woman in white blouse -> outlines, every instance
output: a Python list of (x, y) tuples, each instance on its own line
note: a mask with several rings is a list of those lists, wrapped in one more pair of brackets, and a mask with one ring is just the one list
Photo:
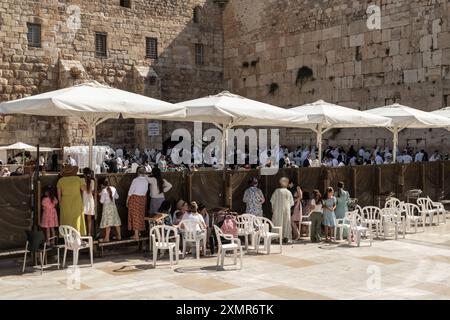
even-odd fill
[(154, 214), (158, 213), (161, 205), (165, 199), (164, 193), (170, 190), (172, 186), (168, 181), (162, 178), (161, 171), (159, 168), (155, 168), (152, 173), (152, 177), (148, 178), (148, 182), (150, 185), (150, 196), (151, 200), (150, 205), (150, 214)]
[(139, 232), (145, 230), (145, 224), (144, 217), (145, 219), (146, 201), (146, 195), (148, 190), (149, 182), (149, 178), (146, 174), (146, 171), (144, 167), (139, 167), (137, 170), (137, 177), (133, 180), (129, 190), (127, 199), (126, 203), (128, 208), (128, 230), (134, 230), (134, 239), (139, 241)]

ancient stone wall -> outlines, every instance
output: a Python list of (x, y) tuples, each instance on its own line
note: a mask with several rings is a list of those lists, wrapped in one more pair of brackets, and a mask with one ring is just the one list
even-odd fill
[[(61, 0), (0, 0), (0, 101), (11, 100), (68, 86), (88, 80), (94, 80), (122, 89), (173, 102), (177, 102), (221, 91), (223, 87), (223, 49), (222, 8), (215, 0), (131, 0), (131, 8), (120, 7), (120, 0), (75, 1)], [(35, 117), (8, 116), (0, 120), (0, 145), (22, 140), (28, 143), (55, 146), (85, 143), (86, 129), (74, 119), (42, 119)], [(97, 143), (130, 146), (160, 144), (162, 137), (146, 139), (146, 121), (110, 120), (97, 129)], [(27, 23), (41, 24), (41, 48), (28, 47), (27, 33)], [(95, 32), (107, 33), (107, 57), (97, 57), (95, 51)], [(146, 58), (145, 37), (157, 38), (158, 60)], [(195, 65), (195, 43), (204, 44), (204, 65)], [(196, 6), (200, 6), (199, 23), (193, 23), (193, 11)], [(32, 129), (41, 127), (46, 130), (36, 132)]]
[[(249, 0), (230, 0), (224, 13), (224, 77), (230, 90), (246, 96), (284, 107), (296, 106), (321, 99), (362, 110), (395, 102), (430, 111), (450, 104), (450, 3), (446, 0), (378, 0), (374, 1), (332, 0), (287, 0), (271, 1)], [(365, 130), (334, 130), (324, 138), (331, 143), (363, 145), (391, 145), (391, 137), (386, 129)], [(448, 132), (441, 130), (408, 130), (400, 135), (401, 144), (430, 148), (450, 146)], [(302, 130), (287, 130), (284, 142), (291, 145), (314, 143), (315, 139), (309, 132)], [(372, 16), (366, 12), (370, 4), (377, 4), (381, 10), (381, 29), (368, 29), (367, 20)]]

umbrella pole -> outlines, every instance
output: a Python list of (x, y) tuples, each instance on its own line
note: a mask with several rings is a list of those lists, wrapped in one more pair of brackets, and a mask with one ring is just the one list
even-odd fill
[(227, 126), (223, 125), (222, 130), (222, 155), (221, 153), (222, 158), (221, 160), (223, 167), (224, 170), (226, 170), (226, 159), (227, 155), (226, 151), (228, 134), (227, 130)]
[(398, 139), (398, 135), (399, 131), (397, 127), (396, 126), (393, 130), (393, 163), (396, 163), (397, 157), (397, 153)]
[(316, 133), (317, 133), (317, 139), (318, 155), (318, 159), (321, 165), (322, 161), (322, 126), (320, 125)]
[(95, 168), (93, 168), (93, 142), (94, 136), (93, 138), (94, 132), (94, 128), (92, 124), (88, 124), (89, 138), (89, 168), (95, 172)]

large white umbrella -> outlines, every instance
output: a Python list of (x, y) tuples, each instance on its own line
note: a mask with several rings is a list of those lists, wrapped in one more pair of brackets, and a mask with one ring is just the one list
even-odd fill
[(11, 145), (4, 146), (0, 147), (0, 150), (23, 150), (28, 151), (34, 148), (33, 146), (20, 142), (18, 142)]
[[(446, 107), (442, 109), (441, 109), (431, 112), (433, 114), (445, 117), (450, 119), (450, 107)], [(450, 127), (449, 127), (446, 129), (450, 131)]]
[(185, 115), (185, 108), (172, 104), (148, 97), (113, 88), (101, 84), (95, 81), (91, 81), (75, 86), (28, 97), (0, 104), (0, 113), (7, 114), (22, 114), (42, 116), (53, 116), (76, 117), (86, 124), (88, 128), (90, 157), (89, 165), (92, 169), (92, 147), (96, 126), (109, 119), (119, 118), (121, 114), (124, 118), (140, 118), (162, 120), (170, 120), (173, 118), (183, 118)]
[(304, 115), (298, 114), (285, 109), (268, 104), (249, 99), (225, 91), (216, 95), (178, 103), (178, 105), (186, 107), (186, 121), (201, 121), (213, 124), (223, 131), (222, 142), (222, 164), (225, 164), (225, 157), (226, 143), (228, 139), (228, 130), (238, 126), (249, 126), (260, 127), (264, 126), (271, 127), (299, 127), (308, 125), (308, 118)]
[(369, 114), (384, 116), (392, 119), (392, 125), (388, 128), (393, 134), (393, 161), (396, 162), (396, 154), (398, 142), (398, 133), (407, 128), (413, 129), (442, 128), (450, 127), (450, 119), (434, 114), (398, 104), (395, 104), (364, 111)]
[(386, 117), (368, 114), (361, 111), (329, 103), (322, 100), (319, 101), (290, 109), (292, 111), (302, 114), (306, 114), (310, 122), (314, 124), (310, 129), (316, 133), (317, 137), (317, 145), (319, 152), (319, 161), (322, 161), (322, 142), (323, 134), (332, 129), (339, 128), (381, 127), (386, 127), (391, 125), (392, 120)]

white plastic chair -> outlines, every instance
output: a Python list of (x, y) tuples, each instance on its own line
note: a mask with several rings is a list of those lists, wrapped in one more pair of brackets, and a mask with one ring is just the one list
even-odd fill
[(385, 203), (385, 208), (398, 208), (400, 205), (401, 201), (398, 199), (394, 197), (389, 198)]
[(373, 236), (373, 231), (371, 227), (367, 227), (362, 224), (364, 224), (362, 216), (358, 214), (356, 210), (352, 212), (349, 212), (350, 224), (350, 231), (348, 235), (348, 244), (351, 245), (354, 241), (360, 248), (362, 238), (367, 238), (370, 242), (370, 246), (372, 246)]
[(361, 213), (362, 223), (366, 225), (370, 228), (374, 228), (375, 227), (376, 236), (378, 237), (381, 230), (381, 211), (379, 208), (372, 206), (368, 206), (361, 209)]
[[(239, 251), (240, 263), (240, 269), (242, 269), (242, 258), (243, 254), (240, 239), (236, 238), (229, 234), (224, 234), (222, 230), (218, 226), (214, 225), (215, 234), (216, 234), (218, 248), (217, 257), (217, 269), (222, 268), (223, 270), (224, 265), (224, 261), (227, 251), (233, 251), (234, 265), (238, 264), (237, 263), (237, 255), (238, 257), (237, 251)], [(223, 238), (232, 242), (228, 244), (222, 244), (222, 238)]]
[[(170, 265), (173, 266), (173, 256), (175, 253), (176, 263), (177, 265), (179, 261), (179, 241), (178, 228), (165, 225), (159, 225), (153, 227), (150, 231), (150, 237), (152, 242), (153, 256), (153, 266), (156, 267), (156, 262), (157, 258), (158, 250), (162, 251), (167, 250), (169, 251)], [(174, 239), (176, 241), (170, 241)]]
[(206, 248), (207, 230), (201, 230), (200, 224), (198, 221), (188, 220), (183, 220), (179, 225), (180, 231), (181, 229), (183, 233), (182, 242), (182, 257), (185, 258), (186, 246), (187, 243), (195, 243), (196, 251), (196, 258), (200, 260), (200, 245), (203, 240), (203, 253), (206, 254)]
[(311, 219), (311, 215), (313, 212), (311, 211), (308, 215), (304, 216), (302, 216), (302, 219), (300, 229), (300, 234), (301, 232), (301, 226), (306, 226), (308, 231), (308, 238), (311, 238), (311, 228), (312, 224)]
[[(406, 215), (406, 227), (407, 229), (414, 225), (414, 229), (415, 233), (417, 233), (418, 225), (419, 223), (423, 223), (422, 224), (423, 231), (425, 231), (425, 216), (417, 205), (410, 203), (404, 203), (403, 206), (404, 211)], [(414, 214), (417, 213), (418, 215)]]
[(250, 236), (251, 240), (251, 248), (256, 250), (256, 245), (255, 245), (257, 238), (257, 232), (255, 228), (254, 221), (255, 216), (251, 214), (243, 214), (237, 217), (238, 237), (244, 237), (245, 241), (245, 250), (248, 251), (249, 249), (249, 241), (248, 239)]
[(396, 209), (388, 208), (385, 208), (381, 209), (381, 232), (385, 240), (390, 237), (394, 237), (395, 241), (396, 240), (398, 239), (399, 225), (397, 222), (397, 219), (396, 212), (393, 211)]
[(339, 228), (339, 233), (340, 235), (339, 240), (341, 241), (343, 240), (343, 236), (344, 230), (350, 230), (351, 228), (351, 224), (350, 222), (353, 214), (357, 214), (358, 213), (356, 209), (355, 211), (349, 212), (346, 213), (344, 218), (342, 219), (337, 219), (336, 221), (335, 234), (336, 236), (336, 232)]
[(282, 227), (277, 227), (273, 225), (272, 221), (264, 217), (255, 217), (254, 220), (255, 227), (257, 228), (258, 232), (256, 244), (256, 253), (260, 252), (259, 251), (259, 245), (262, 238), (264, 242), (264, 250), (266, 254), (270, 254), (271, 248), (271, 243), (273, 239), (279, 239), (280, 247), (280, 253), (282, 253), (282, 240), (283, 242), (282, 233)]
[(59, 228), (59, 233), (64, 239), (64, 251), (63, 262), (62, 267), (64, 268), (66, 260), (67, 251), (69, 250), (73, 251), (73, 266), (79, 265), (78, 264), (79, 251), (85, 249), (89, 249), (90, 255), (91, 267), (93, 267), (93, 238), (90, 236), (81, 236), (79, 232), (71, 226), (65, 225), (61, 225)]
[(440, 222), (440, 217), (442, 214), (443, 219), (443, 223), (446, 224), (446, 212), (445, 208), (443, 204), (439, 202), (433, 202), (428, 196), (427, 199), (428, 197), (430, 204), (431, 202), (431, 207), (434, 211), (437, 216), (438, 220), (438, 225)]
[(434, 215), (438, 215), (438, 222), (437, 222), (439, 225), (439, 216), (438, 212), (434, 209), (432, 205), (432, 201), (428, 198), (420, 198), (418, 199), (417, 200), (417, 204), (420, 208), (423, 215), (427, 218), (428, 218), (428, 223), (431, 227), (433, 225)]

